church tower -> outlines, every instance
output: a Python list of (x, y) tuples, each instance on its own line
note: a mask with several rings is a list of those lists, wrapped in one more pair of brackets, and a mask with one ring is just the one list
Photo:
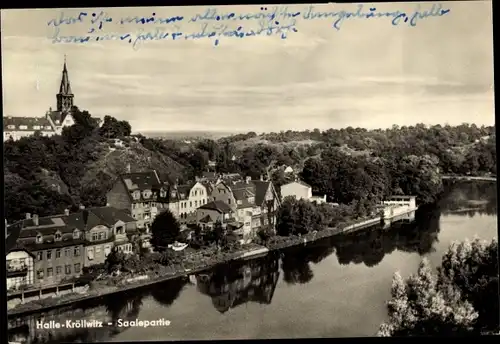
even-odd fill
[(57, 111), (62, 114), (66, 114), (71, 112), (73, 105), (73, 101), (74, 95), (71, 90), (67, 68), (66, 63), (66, 56), (65, 56), (61, 82), (59, 92), (56, 96), (57, 100)]

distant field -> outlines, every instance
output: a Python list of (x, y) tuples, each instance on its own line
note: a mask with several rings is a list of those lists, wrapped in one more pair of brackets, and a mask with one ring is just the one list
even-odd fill
[(227, 136), (233, 135), (238, 133), (232, 132), (228, 132), (206, 131), (157, 131), (159, 132), (151, 131), (140, 132), (140, 134), (150, 138), (180, 139), (204, 138), (213, 139), (218, 139)]

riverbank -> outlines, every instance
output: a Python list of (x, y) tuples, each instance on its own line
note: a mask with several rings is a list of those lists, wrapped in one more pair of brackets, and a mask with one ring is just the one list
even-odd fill
[(348, 222), (334, 228), (330, 227), (323, 229), (323, 230), (311, 232), (301, 236), (286, 236), (288, 237), (275, 236), (269, 239), (264, 245), (271, 251), (292, 247), (292, 246), (303, 245), (322, 239), (359, 230), (373, 226), (381, 223), (381, 217), (377, 215), (354, 221)]
[(89, 300), (133, 289), (137, 289), (149, 286), (155, 284), (204, 271), (233, 260), (244, 259), (258, 255), (267, 254), (268, 248), (255, 244), (249, 244), (234, 252), (216, 252), (209, 250), (199, 252), (195, 255), (187, 256), (183, 263), (172, 266), (165, 266), (159, 271), (150, 272), (144, 275), (126, 279), (124, 276), (117, 285), (111, 286), (105, 283), (110, 281), (99, 281), (93, 282), (92, 288), (84, 294), (70, 294), (59, 297), (48, 298), (28, 302), (17, 306), (7, 311), (9, 318), (22, 315), (26, 315), (83, 302)]
[(267, 255), (268, 252), (299, 245), (304, 245), (318, 240), (367, 228), (381, 223), (381, 218), (378, 214), (372, 216), (343, 223), (335, 228), (327, 228), (301, 236), (282, 237), (278, 236), (273, 237), (261, 245), (255, 244), (248, 244), (233, 252), (222, 252), (211, 249), (205, 250), (183, 257), (182, 263), (168, 266), (163, 266), (160, 271), (149, 272), (143, 276), (132, 278), (121, 277), (120, 281), (114, 285), (110, 286), (107, 280), (92, 282), (92, 287), (84, 294), (70, 294), (58, 297), (37, 300), (15, 306), (7, 311), (9, 318), (36, 313), (83, 302), (89, 300), (133, 289), (137, 289), (185, 276), (202, 272), (212, 268), (218, 265), (241, 259), (250, 259)]
[(454, 180), (473, 181), (496, 181), (497, 179), (496, 177), (490, 176), (457, 176), (449, 175), (446, 175), (442, 176), (443, 181), (444, 180)]

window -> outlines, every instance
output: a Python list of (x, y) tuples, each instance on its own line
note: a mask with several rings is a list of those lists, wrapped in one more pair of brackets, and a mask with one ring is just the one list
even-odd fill
[(56, 275), (61, 275), (62, 271), (62, 266), (57, 266), (56, 269)]
[(98, 234), (100, 234), (95, 232), (93, 233), (92, 234), (92, 241), (97, 241), (98, 239)]
[(199, 206), (197, 204), (197, 200), (195, 200), (195, 207)]
[(123, 226), (117, 226), (116, 229), (116, 233), (119, 234), (125, 234), (125, 231)]
[(37, 234), (36, 239), (36, 243), (43, 243), (43, 236), (41, 234)]
[(197, 190), (194, 191), (194, 196), (197, 196)]
[(46, 258), (47, 260), (51, 260), (52, 258), (52, 250), (47, 250), (46, 253)]
[(43, 259), (43, 255), (41, 254), (44, 252), (37, 252), (37, 260), (40, 261)]
[(53, 268), (47, 268), (47, 277), (52, 277), (53, 275)]
[(80, 248), (78, 247), (74, 247), (74, 257), (79, 257), (81, 252), (80, 253)]
[(66, 249), (65, 250), (65, 257), (70, 257), (70, 249), (68, 248)]
[(192, 201), (189, 201), (189, 206), (191, 209), (192, 205)]
[(39, 269), (37, 272), (37, 278), (39, 279), (43, 279), (44, 277), (44, 273), (43, 269)]
[(33, 128), (35, 130), (40, 130), (40, 126), (38, 125), (34, 125)]
[(98, 235), (98, 240), (104, 240), (105, 238), (105, 232), (99, 232)]
[(75, 265), (74, 263), (74, 272), (76, 273), (80, 273), (80, 263), (76, 263)]
[(231, 199), (228, 199), (228, 203), (230, 206), (231, 202)]
[(73, 233), (73, 238), (75, 239), (79, 239), (80, 237), (80, 231), (76, 229), (75, 229)]
[(8, 125), (8, 129), (12, 129), (11, 130), (16, 128), (15, 125)]
[(51, 126), (45, 126), (45, 130), (51, 130)]
[(20, 129), (24, 130), (28, 129), (27, 125), (20, 125), (19, 128)]
[(106, 257), (108, 256), (111, 251), (111, 245), (106, 245), (104, 249), (104, 253)]
[(71, 274), (71, 265), (66, 265), (65, 268), (65, 272), (67, 275)]
[(56, 249), (56, 254), (55, 252), (56, 259), (60, 258), (61, 256), (61, 249)]
[(101, 251), (101, 247), (100, 246), (96, 246), (95, 249), (95, 254), (96, 256), (100, 254)]
[(54, 238), (56, 241), (60, 241), (62, 238), (62, 236), (60, 232), (56, 232), (54, 236)]
[(93, 248), (88, 248), (87, 251), (87, 257), (89, 260), (93, 260), (94, 258), (94, 252)]

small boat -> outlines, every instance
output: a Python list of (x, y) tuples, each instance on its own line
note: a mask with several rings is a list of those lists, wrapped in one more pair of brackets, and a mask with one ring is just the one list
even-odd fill
[(185, 249), (188, 245), (183, 243), (176, 242), (173, 244), (168, 245), (168, 247), (175, 251), (181, 251)]

